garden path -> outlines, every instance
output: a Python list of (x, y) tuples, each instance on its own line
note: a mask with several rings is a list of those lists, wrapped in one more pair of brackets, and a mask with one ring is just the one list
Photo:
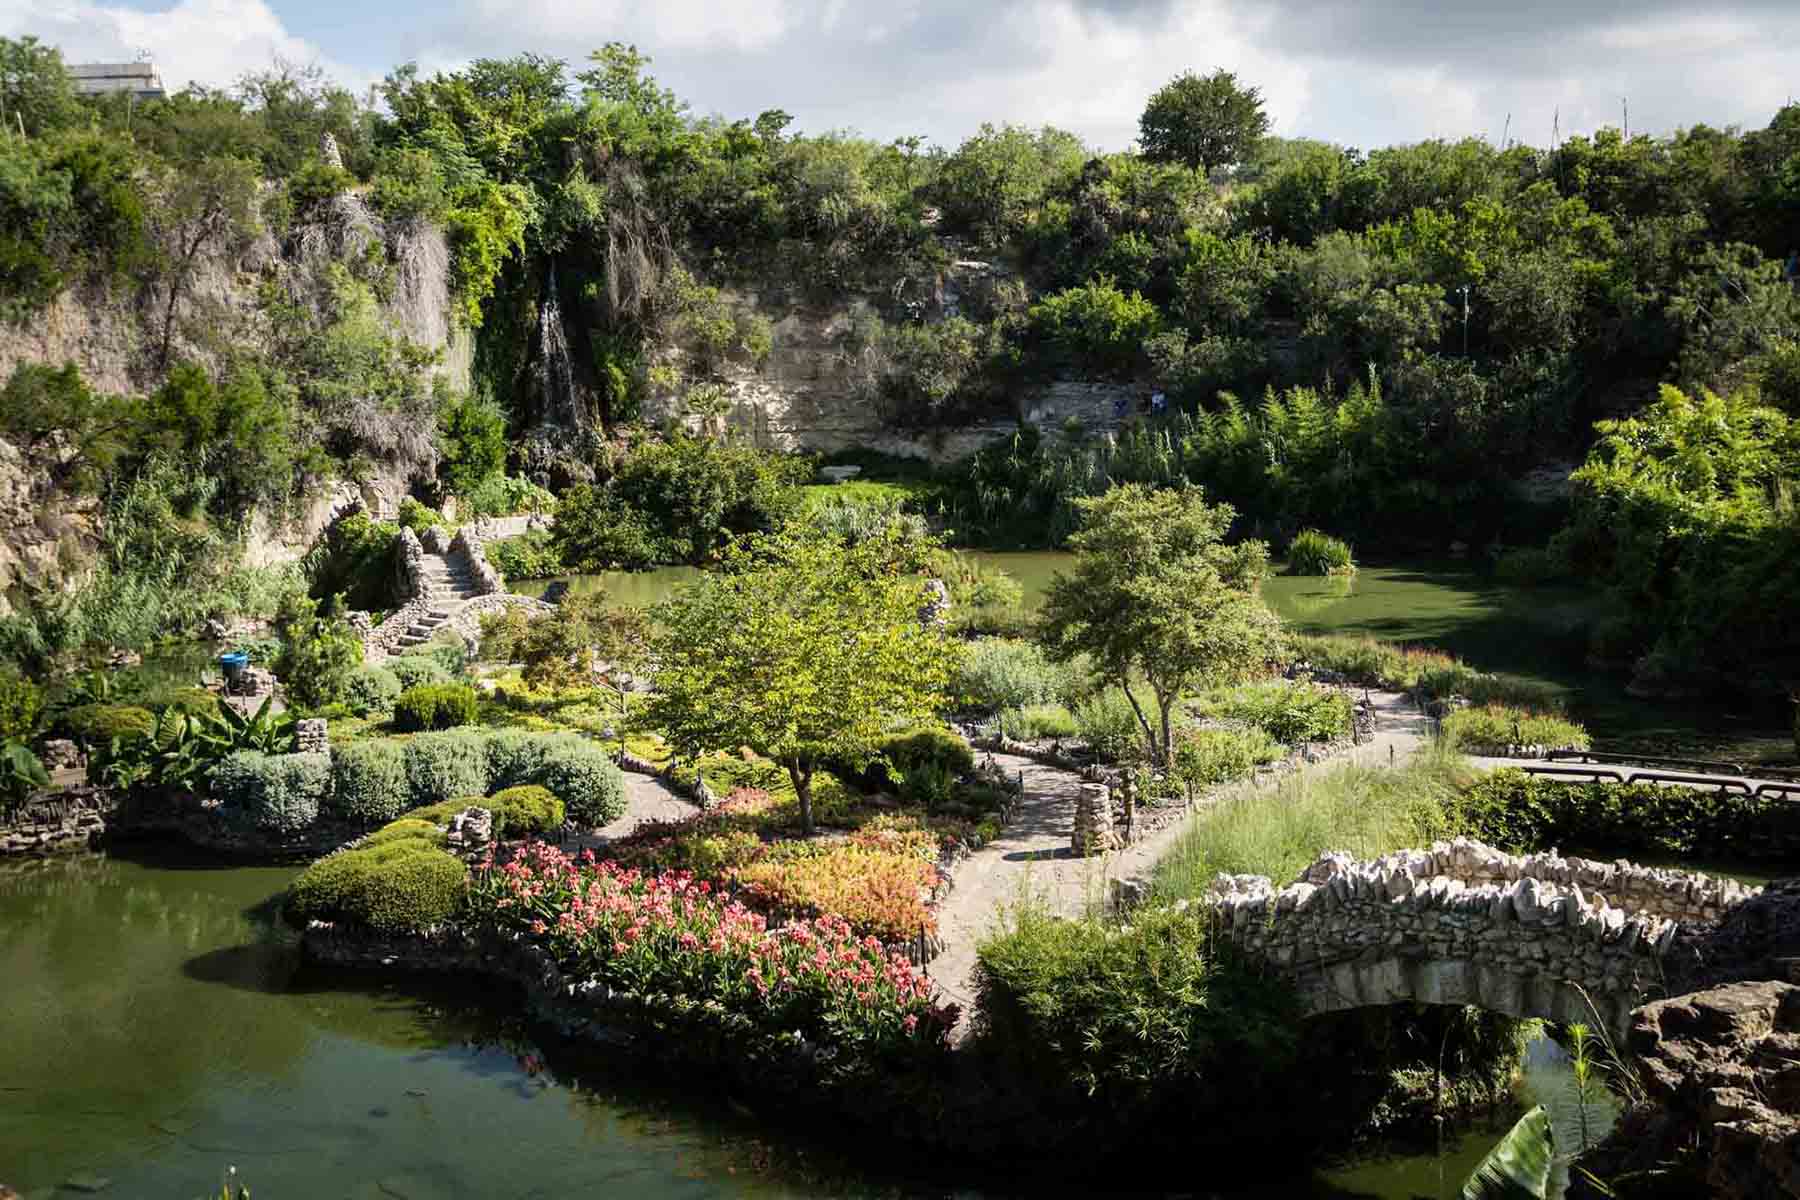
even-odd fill
[(573, 840), (572, 849), (597, 848), (629, 835), (645, 823), (682, 820), (695, 815), (701, 810), (690, 801), (674, 792), (660, 779), (631, 772), (624, 772), (626, 811), (617, 819), (605, 826), (577, 835)]
[[(993, 759), (1010, 774), (1023, 775), (1024, 789), (1001, 836), (962, 862), (953, 873), (953, 889), (936, 914), (944, 949), (929, 963), (929, 971), (943, 997), (963, 1011), (952, 1037), (959, 1042), (968, 1035), (975, 994), (976, 945), (993, 927), (1002, 909), (1029, 894), (1046, 902), (1054, 912), (1074, 917), (1105, 896), (1111, 880), (1147, 874), (1178, 838), (1188, 822), (1179, 819), (1140, 839), (1122, 851), (1092, 858), (1077, 858), (1071, 851), (1072, 824), (1081, 781), (1078, 774), (1014, 755), (994, 754)], [(1430, 722), (1403, 693), (1371, 692), (1376, 721), (1373, 739), (1349, 752), (1300, 767), (1304, 772), (1349, 762), (1373, 765), (1401, 762), (1430, 738)], [(1268, 790), (1280, 776), (1265, 776), (1257, 780), (1244, 780), (1212, 794), (1208, 803), (1247, 791)]]

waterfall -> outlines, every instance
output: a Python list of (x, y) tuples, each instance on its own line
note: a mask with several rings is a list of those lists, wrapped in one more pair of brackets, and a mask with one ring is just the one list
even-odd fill
[(545, 298), (540, 306), (538, 380), (542, 407), (540, 419), (580, 430), (584, 425), (583, 415), (575, 393), (574, 374), (561, 312), (554, 260), (549, 267)]

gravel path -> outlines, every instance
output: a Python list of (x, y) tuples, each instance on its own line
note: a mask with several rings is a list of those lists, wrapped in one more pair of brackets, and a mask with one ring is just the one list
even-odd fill
[(695, 815), (701, 810), (690, 801), (676, 794), (659, 779), (631, 772), (623, 772), (627, 807), (622, 816), (605, 826), (579, 836), (572, 843), (574, 849), (598, 848), (632, 833), (641, 825), (650, 822), (681, 820)]
[[(993, 929), (1002, 908), (1028, 895), (1041, 899), (1058, 913), (1074, 917), (1105, 897), (1110, 880), (1147, 873), (1179, 838), (1188, 822), (1178, 819), (1119, 852), (1088, 858), (1075, 858), (1070, 848), (1074, 810), (1081, 782), (1078, 775), (1014, 755), (996, 754), (992, 758), (1010, 774), (1023, 774), (1024, 792), (1014, 807), (1013, 818), (997, 839), (962, 862), (953, 872), (953, 889), (937, 913), (944, 949), (929, 963), (929, 970), (944, 998), (962, 1007), (963, 1016), (952, 1036), (958, 1041), (967, 1035), (974, 998), (973, 978), (977, 943)], [(1307, 772), (1352, 761), (1368, 765), (1402, 761), (1430, 737), (1430, 723), (1405, 695), (1372, 691), (1377, 729), (1370, 742), (1349, 752), (1301, 768)], [(1271, 789), (1280, 777), (1243, 781), (1213, 795), (1209, 804), (1232, 794)]]

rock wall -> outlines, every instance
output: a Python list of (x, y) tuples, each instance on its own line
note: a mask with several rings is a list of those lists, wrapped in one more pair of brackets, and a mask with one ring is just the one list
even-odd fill
[[(232, 353), (269, 347), (268, 318), (259, 299), (263, 288), (272, 284), (303, 301), (327, 289), (331, 267), (380, 246), (392, 272), (392, 286), (382, 298), (382, 315), (390, 328), (440, 353), (434, 372), (459, 389), (471, 386), (472, 338), (456, 325), (450, 292), (449, 249), (443, 230), (412, 221), (386, 227), (364, 207), (359, 197), (347, 193), (333, 202), (328, 218), (294, 231), (284, 243), (267, 234), (201, 254), (177, 308), (170, 358), (218, 368)], [(0, 323), (0, 383), (22, 363), (77, 364), (91, 388), (120, 395), (151, 391), (163, 381), (160, 350), (163, 317), (162, 284), (153, 280), (142, 284), (83, 283), (58, 294), (46, 307), (18, 324)], [(0, 616), (11, 610), (4, 596), (10, 588), (68, 584), (78, 579), (98, 544), (97, 504), (52, 493), (46, 475), (24, 461), (18, 449), (0, 442)], [(246, 534), (245, 561), (261, 567), (296, 560), (346, 501), (360, 498), (372, 512), (390, 512), (410, 480), (406, 464), (378, 464), (362, 485), (338, 485), (280, 520), (254, 513)]]
[(38, 793), (11, 811), (0, 811), (0, 858), (87, 849), (106, 833), (108, 819), (117, 808), (110, 793), (96, 789), (77, 789), (72, 791)]
[[(1128, 385), (1074, 380), (1055, 382), (1016, 396), (1013, 414), (983, 424), (926, 432), (899, 431), (886, 425), (875, 405), (860, 394), (852, 337), (857, 324), (873, 314), (873, 305), (861, 298), (836, 307), (780, 306), (752, 292), (726, 292), (723, 297), (734, 309), (762, 317), (771, 324), (772, 349), (762, 366), (728, 362), (720, 371), (730, 405), (725, 424), (756, 445), (772, 449), (823, 452), (862, 447), (902, 457), (954, 462), (991, 442), (1014, 434), (1021, 420), (1053, 432), (1076, 420), (1088, 432), (1112, 430), (1120, 423), (1114, 408), (1122, 398), (1131, 412), (1148, 396), (1145, 389)], [(679, 389), (654, 392), (645, 402), (643, 416), (648, 423), (674, 422), (699, 432), (703, 418), (683, 412)], [(687, 369), (691, 357), (679, 346), (665, 346), (657, 356), (659, 362)]]
[(1730, 880), (1549, 855), (1511, 856), (1477, 842), (1459, 839), (1360, 863), (1341, 853), (1325, 855), (1284, 889), (1259, 876), (1219, 876), (1208, 899), (1217, 928), (1245, 951), (1294, 979), (1310, 1012), (1324, 1012), (1404, 1001), (1473, 1005), (1516, 1016), (1604, 1022), (1621, 1031), (1628, 1014), (1662, 979), (1662, 959), (1675, 944), (1683, 923), (1715, 922), (1726, 908), (1753, 894)]

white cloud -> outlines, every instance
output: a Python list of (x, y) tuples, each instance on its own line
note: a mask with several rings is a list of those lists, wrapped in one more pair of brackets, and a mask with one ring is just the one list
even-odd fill
[(327, 60), (318, 46), (289, 33), (280, 17), (262, 0), (180, 0), (167, 10), (149, 11), (81, 0), (0, 0), (0, 30), (11, 36), (30, 34), (61, 48), (66, 62), (131, 61), (144, 52), (155, 62), (168, 89), (174, 92), (192, 82), (212, 86), (228, 85), (247, 72), (267, 68), (277, 58), (296, 64), (318, 63), (337, 81), (351, 87), (363, 87), (372, 77)]

